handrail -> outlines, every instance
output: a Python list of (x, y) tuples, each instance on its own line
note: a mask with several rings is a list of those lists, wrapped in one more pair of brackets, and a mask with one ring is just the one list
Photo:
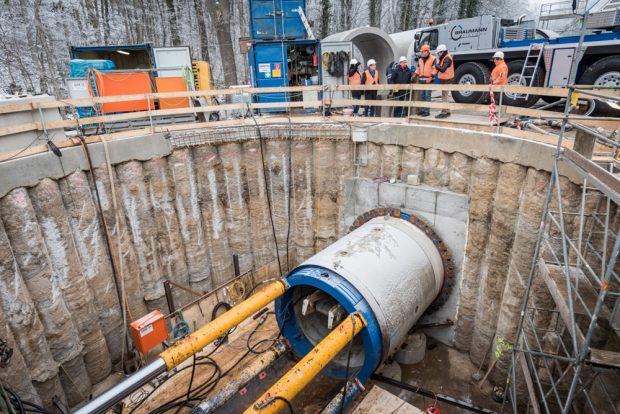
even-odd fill
[[(155, 116), (167, 116), (185, 114), (192, 114), (225, 110), (242, 110), (248, 108), (248, 104), (239, 103), (235, 104), (228, 104), (158, 110), (129, 112), (116, 114), (42, 122), (42, 120), (0, 128), (0, 137), (30, 131), (41, 131), (90, 125), (100, 123), (109, 123), (145, 119)], [(484, 113), (488, 112), (488, 105), (456, 103), (409, 101), (368, 100), (332, 99), (328, 104), (349, 106), (356, 105), (370, 105), (378, 107), (392, 107), (401, 106), (414, 108), (421, 107), (456, 110)], [(502, 105), (500, 116), (506, 114), (543, 119), (562, 119), (561, 115), (555, 112), (543, 110)], [(325, 102), (317, 101), (281, 102), (253, 103), (249, 104), (249, 109), (302, 108), (320, 108)], [(579, 116), (569, 116), (572, 121), (581, 123), (582, 125), (612, 129), (620, 129), (620, 118), (602, 118)], [(398, 85), (377, 85), (393, 87)]]
[[(493, 86), (485, 85), (439, 84), (389, 84), (387, 85), (323, 85), (284, 87), (254, 88), (250, 87), (177, 92), (166, 92), (99, 97), (72, 99), (59, 99), (51, 101), (23, 103), (12, 104), (8, 103), (0, 106), (0, 114), (10, 113), (38, 109), (93, 106), (104, 103), (165, 98), (179, 98), (202, 97), (222, 95), (232, 95), (244, 93), (254, 94), (259, 93), (272, 93), (318, 91), (330, 92), (360, 90), (375, 90), (379, 91), (394, 90), (414, 90), (487, 92), (492, 91), (519, 94), (528, 94), (564, 98), (568, 96), (568, 89), (556, 87), (549, 88), (512, 85)], [(620, 97), (620, 91), (612, 91), (606, 90), (606, 95)], [(581, 86), (577, 85), (576, 88), (588, 89), (589, 85)], [(594, 99), (584, 96), (583, 99)]]

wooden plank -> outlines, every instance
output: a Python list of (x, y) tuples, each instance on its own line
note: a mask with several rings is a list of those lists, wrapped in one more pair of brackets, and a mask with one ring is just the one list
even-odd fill
[[(550, 293), (554, 301), (560, 316), (567, 327), (571, 327), (571, 321), (569, 307), (566, 298), (568, 297), (566, 285), (562, 269), (554, 265), (549, 265), (541, 258), (538, 262), (539, 272), (545, 282)], [(585, 337), (578, 325), (576, 329), (577, 342), (580, 348), (582, 347), (585, 342)], [(578, 301), (573, 302), (576, 305)]]
[[(283, 116), (261, 117), (256, 118), (256, 122), (260, 125), (267, 125), (287, 123), (298, 124), (322, 124), (326, 122), (343, 122), (354, 124), (387, 123), (398, 124), (409, 123), (419, 125), (440, 126), (450, 128), (463, 128), (474, 131), (497, 133), (497, 127), (483, 124), (474, 124), (468, 121), (462, 122), (452, 119), (432, 119), (413, 117), (408, 119), (402, 118), (380, 117), (373, 118), (353, 117), (335, 115), (327, 119), (320, 116)], [(101, 136), (109, 141), (147, 135), (155, 133), (240, 126), (255, 126), (255, 121), (249, 118), (218, 121), (188, 123), (130, 129), (108, 134), (93, 135), (85, 138), (87, 143), (101, 142)], [(557, 141), (554, 137), (529, 131), (500, 127), (500, 134), (526, 139), (551, 145), (555, 145)], [(46, 144), (33, 146), (20, 153), (18, 157), (23, 157), (49, 151)], [(54, 141), (59, 148), (66, 148), (80, 144), (75, 138), (61, 141)], [(13, 158), (20, 150), (0, 153), (0, 162)], [(564, 141), (563, 146), (568, 149), (572, 148), (572, 141)]]
[[(0, 114), (24, 111), (40, 108), (44, 109), (69, 107), (92, 106), (102, 103), (108, 103), (156, 98), (206, 97), (220, 95), (232, 95), (242, 93), (270, 93), (318, 91), (381, 90), (400, 90), (405, 89), (409, 90), (458, 91), (466, 91), (489, 92), (489, 85), (471, 85), (451, 84), (447, 85), (433, 84), (395, 84), (365, 85), (361, 86), (341, 85), (334, 86), (326, 85), (260, 88), (233, 88), (178, 92), (172, 92), (85, 98), (75, 99), (61, 99), (47, 102), (11, 104), (0, 106)], [(504, 92), (559, 97), (566, 97), (568, 93), (567, 88), (556, 88), (530, 87), (514, 85), (491, 86), (494, 92)], [(605, 90), (601, 93), (611, 96), (620, 97), (620, 91)], [(591, 99), (593, 98), (581, 94), (581, 99)]]
[(540, 410), (536, 392), (534, 386), (531, 376), (530, 371), (524, 356), (523, 352), (519, 351), (517, 354), (517, 358), (521, 367), (523, 375), (525, 379), (526, 385), (530, 399), (529, 400), (530, 405), (533, 409), (533, 414), (540, 414)]
[(566, 149), (561, 156), (566, 160), (568, 160), (584, 172), (598, 181), (610, 190), (606, 192), (605, 188), (599, 188), (600, 190), (605, 192), (612, 198), (618, 198), (618, 194), (620, 194), (620, 180), (617, 176), (610, 173), (598, 165), (587, 159), (575, 151)]
[[(488, 105), (434, 102), (410, 101), (370, 100), (338, 99), (331, 102), (335, 105), (350, 106), (354, 105), (384, 107), (410, 107), (414, 108), (425, 107), (436, 109), (449, 109), (453, 111), (467, 111), (484, 113), (488, 113), (489, 109)], [(551, 111), (527, 108), (523, 108), (510, 106), (502, 106), (502, 114), (508, 114), (539, 119), (562, 119), (563, 115)], [(589, 117), (573, 115), (568, 118), (573, 122), (588, 126), (601, 127), (613, 130), (620, 128), (620, 118), (600, 117)]]
[(610, 366), (615, 366), (620, 368), (620, 353), (612, 351), (592, 348), (590, 350), (590, 359), (593, 363)]
[(386, 390), (376, 385), (374, 385), (365, 395), (363, 399), (352, 412), (354, 414), (373, 414), (377, 413), (396, 414), (422, 414), (421, 410), (412, 405)]
[(549, 96), (565, 98), (569, 91), (565, 88), (555, 88), (531, 87), (512, 85), (497, 86), (481, 85), (447, 84), (394, 84), (386, 85), (382, 84), (380, 85), (366, 85), (361, 87), (349, 85), (339, 85), (334, 87), (334, 90), (340, 91), (363, 90), (376, 90), (380, 91), (389, 90), (420, 90), (443, 91), (464, 91), (487, 92), (491, 91), (496, 92), (527, 94)]
[(204, 97), (222, 95), (231, 95), (243, 93), (274, 93), (289, 92), (320, 91), (325, 88), (320, 85), (314, 85), (312, 86), (282, 87), (258, 88), (234, 88), (179, 92), (167, 92), (146, 94), (126, 95), (72, 99), (62, 99), (51, 101), (36, 103), (27, 103), (0, 105), (0, 114), (14, 112), (27, 111), (40, 108), (44, 109), (70, 107), (75, 107), (94, 106), (101, 103), (109, 103), (136, 100), (167, 98), (196, 97)]
[[(44, 126), (47, 129), (56, 129), (102, 123), (109, 123), (150, 118), (155, 117), (185, 114), (192, 114), (205, 112), (231, 110), (247, 109), (247, 104), (225, 104), (223, 105), (218, 105), (173, 109), (131, 112), (118, 114), (98, 116), (46, 122), (43, 126), (40, 122), (35, 122), (7, 127), (0, 127), (0, 136), (3, 136), (33, 130), (44, 130)], [(309, 101), (305, 102), (260, 103), (249, 104), (251, 109), (275, 108), (305, 108), (312, 107), (317, 108), (322, 105), (321, 101)]]
[[(213, 390), (209, 392), (207, 398), (212, 396), (235, 379), (236, 373), (243, 369), (255, 359), (260, 358), (262, 355), (250, 354), (233, 369), (233, 366), (243, 354), (246, 347), (246, 342), (249, 334), (256, 326), (258, 321), (249, 318), (238, 326), (229, 336), (227, 344), (223, 345), (210, 356), (218, 365), (223, 373), (231, 368), (230, 373), (220, 380)], [(139, 408), (133, 411), (137, 414), (145, 414), (150, 412), (170, 400), (183, 395), (186, 393), (192, 369), (185, 369), (171, 379), (162, 384)], [(267, 317), (266, 322), (257, 329), (251, 340), (253, 345), (264, 339), (276, 338), (278, 332), (276, 318), (272, 315)], [(213, 367), (206, 365), (197, 365), (194, 375), (194, 384), (198, 385), (206, 382), (213, 376)], [(146, 385), (128, 397), (124, 400), (126, 404), (132, 404), (144, 397), (144, 391), (152, 391), (152, 385)], [(213, 349), (213, 345), (209, 345), (196, 355), (199, 356), (209, 354)], [(179, 370), (192, 364), (192, 357), (179, 365)], [(260, 349), (269, 348), (269, 341), (258, 348)], [(266, 307), (273, 312), (273, 303)], [(210, 319), (211, 308), (207, 312)], [(188, 413), (189, 409), (181, 412)]]
[[(543, 278), (561, 316), (566, 326), (570, 326), (570, 316), (568, 302), (568, 292), (563, 269), (556, 265), (546, 263), (540, 258), (538, 264), (540, 273)], [(574, 314), (583, 316), (589, 320), (589, 312), (593, 312), (599, 296), (594, 288), (580, 270), (572, 266), (569, 268), (571, 281), (574, 287), (576, 284), (576, 279), (579, 279), (579, 288), (578, 292), (583, 301), (575, 298), (573, 302), (573, 306)], [(604, 304), (598, 317), (600, 321), (607, 321), (611, 312)], [(585, 343), (585, 337), (578, 325), (577, 328), (577, 338), (580, 347)]]
[[(281, 124), (290, 122), (294, 124), (321, 124), (326, 122), (326, 118), (319, 116), (290, 117), (284, 116), (258, 117), (255, 121), (250, 118), (194, 123), (188, 123), (132, 129), (106, 134), (89, 136), (85, 138), (87, 143), (101, 142), (101, 135), (108, 141), (147, 135), (156, 133), (200, 129), (207, 129), (237, 126), (254, 126), (255, 122), (261, 125)], [(486, 125), (474, 124), (467, 122), (459, 122), (443, 119), (412, 118), (409, 122), (421, 125), (437, 125), (450, 128), (465, 128), (470, 130), (495, 133), (497, 128)], [(365, 123), (388, 123), (401, 124), (407, 121), (402, 118), (379, 117), (375, 118), (333, 116), (328, 119), (328, 122)], [(555, 141), (548, 136), (532, 132), (513, 129), (508, 129), (502, 132), (513, 136), (555, 145)], [(47, 144), (42, 144), (30, 148), (20, 153), (19, 158), (43, 152), (48, 152)], [(79, 145), (79, 140), (73, 139), (54, 142), (60, 149)], [(0, 154), (0, 162), (14, 157), (20, 150)], [(573, 144), (567, 141), (565, 145), (569, 146)]]

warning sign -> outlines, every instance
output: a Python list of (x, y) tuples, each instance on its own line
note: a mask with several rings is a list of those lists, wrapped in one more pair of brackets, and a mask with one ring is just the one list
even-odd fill
[(271, 71), (271, 65), (268, 63), (262, 63), (264, 64), (259, 64), (259, 66), (258, 68), (260, 73), (270, 73)]
[(281, 67), (280, 63), (276, 63), (274, 64), (274, 68), (272, 71), (272, 77), (276, 78), (277, 77), (281, 77)]

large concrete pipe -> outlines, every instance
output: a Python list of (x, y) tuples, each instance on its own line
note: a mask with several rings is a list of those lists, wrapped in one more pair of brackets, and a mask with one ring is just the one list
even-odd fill
[[(440, 249), (443, 245), (428, 226), (416, 218), (392, 209), (389, 215), (372, 218), (347, 235), (297, 267), (286, 279), (290, 287), (285, 294), (276, 301), (276, 316), (281, 329), (295, 351), (301, 355), (306, 355), (348, 315), (357, 312), (361, 313), (367, 325), (354, 340), (349, 364), (350, 372), (357, 372), (356, 378), (363, 383), (384, 359), (394, 351), (403, 341), (408, 332), (441, 292), (444, 285), (445, 265)], [(326, 374), (338, 378), (344, 378), (348, 356), (347, 348), (336, 355), (328, 366)]]
[(391, 38), (395, 45), (395, 50), (397, 55), (401, 56), (405, 56), (409, 60), (409, 64), (412, 65), (413, 60), (415, 52), (414, 53), (413, 49), (414, 37), (415, 33), (421, 29), (415, 29), (406, 31), (389, 34), (390, 38)]
[(383, 78), (386, 68), (398, 58), (396, 55), (396, 46), (388, 34), (384, 31), (378, 28), (372, 27), (361, 27), (338, 33), (329, 36), (322, 40), (323, 42), (344, 41), (351, 41), (354, 47), (356, 47), (362, 55), (364, 61), (362, 65), (363, 69), (367, 60), (372, 58), (377, 61), (378, 68)]

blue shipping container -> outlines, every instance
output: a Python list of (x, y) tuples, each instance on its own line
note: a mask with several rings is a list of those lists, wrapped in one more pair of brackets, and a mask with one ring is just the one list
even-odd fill
[(251, 38), (259, 40), (296, 39), (305, 39), (307, 36), (305, 28), (298, 12), (299, 7), (306, 13), (306, 4), (305, 0), (249, 0), (250, 12), (250, 28)]
[[(289, 75), (289, 50), (295, 48), (315, 53), (320, 57), (320, 42), (316, 40), (299, 40), (295, 41), (273, 42), (258, 42), (253, 45), (248, 56), (252, 81), (254, 87), (282, 87), (290, 86)], [(256, 102), (261, 103), (267, 103), (288, 102), (292, 99), (289, 92), (281, 92), (279, 93), (263, 93), (257, 94)], [(261, 109), (261, 112), (277, 112), (285, 110), (285, 108), (271, 108), (267, 109)], [(316, 73), (319, 77), (321, 75), (316, 67)], [(318, 64), (320, 67), (320, 58)]]

